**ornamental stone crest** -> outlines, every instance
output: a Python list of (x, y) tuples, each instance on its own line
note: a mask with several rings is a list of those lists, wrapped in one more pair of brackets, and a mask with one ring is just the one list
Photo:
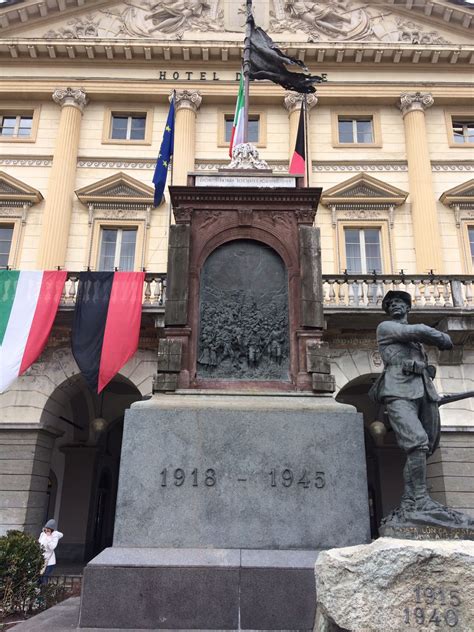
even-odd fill
[(245, 170), (253, 169), (264, 170), (270, 170), (270, 168), (265, 161), (259, 158), (259, 153), (255, 146), (249, 143), (242, 143), (234, 146), (232, 153), (232, 160), (226, 169)]

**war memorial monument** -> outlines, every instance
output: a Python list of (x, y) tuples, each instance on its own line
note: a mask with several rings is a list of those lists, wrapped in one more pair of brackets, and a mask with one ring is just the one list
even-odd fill
[[(114, 543), (86, 566), (79, 625), (86, 628), (312, 630), (316, 614), (314, 568), (316, 560), (318, 601), (317, 630), (371, 629), (469, 629), (472, 618), (463, 585), (472, 587), (472, 520), (430, 500), (426, 488), (426, 457), (439, 437), (438, 403), (420, 341), (449, 348), (449, 336), (424, 325), (408, 326), (409, 297), (397, 291), (385, 296), (384, 307), (393, 320), (384, 322), (377, 332), (386, 369), (374, 387), (374, 397), (390, 396), (389, 418), (408, 455), (401, 506), (386, 519), (381, 533), (388, 536), (369, 545), (370, 533), (362, 414), (332, 398), (334, 383), (324, 342), (319, 232), (313, 225), (321, 189), (301, 187), (302, 177), (273, 175), (252, 146), (243, 146), (228, 168), (215, 175), (190, 174), (188, 186), (170, 187), (175, 217), (170, 236), (165, 331), (160, 341), (153, 398), (134, 404), (126, 414)], [(423, 411), (414, 404), (408, 428), (396, 423), (399, 393), (389, 381), (413, 390), (407, 397), (425, 398)], [(363, 622), (367, 627), (337, 627), (337, 621)], [(400, 627), (385, 627), (398, 616)], [(423, 618), (427, 626), (410, 628)]]
[[(391, 320), (380, 323), (376, 334), (384, 369), (372, 389), (372, 398), (383, 405), (400, 447), (406, 454), (403, 495), (399, 506), (381, 522), (381, 539), (371, 544), (363, 424), (362, 416), (354, 407), (334, 401), (335, 380), (331, 373), (327, 343), (322, 341), (324, 325), (320, 234), (313, 225), (322, 189), (305, 187), (302, 175), (275, 175), (248, 140), (244, 130), (243, 142), (234, 146), (231, 164), (211, 175), (189, 173), (187, 185), (169, 187), (175, 222), (170, 228), (164, 334), (160, 337), (153, 398), (133, 404), (125, 417), (113, 546), (100, 553), (85, 569), (79, 624), (81, 628), (215, 630), (353, 630), (474, 629), (474, 614), (467, 595), (474, 589), (474, 520), (431, 500), (426, 483), (426, 459), (437, 447), (440, 435), (439, 398), (432, 383), (434, 374), (421, 343), (448, 350), (454, 345), (447, 334), (425, 325), (408, 325), (411, 296), (401, 290), (388, 291), (381, 305)], [(244, 126), (248, 120), (248, 80), (268, 79), (301, 93), (313, 92), (319, 78), (287, 70), (287, 64), (305, 65), (283, 53), (253, 21), (251, 0), (247, 0), (247, 32), (242, 66), (246, 84)]]

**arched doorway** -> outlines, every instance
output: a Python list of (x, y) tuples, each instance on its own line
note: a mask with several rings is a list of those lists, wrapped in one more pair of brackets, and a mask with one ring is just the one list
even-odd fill
[[(382, 518), (398, 505), (403, 491), (403, 483), (402, 472), (405, 459), (404, 454), (397, 445), (395, 435), (390, 429), (384, 416), (383, 407), (376, 404), (368, 397), (368, 392), (378, 374), (364, 374), (349, 382), (341, 389), (336, 397), (337, 401), (353, 405), (363, 414), (364, 420), (366, 456), (369, 499), (371, 518), (371, 529), (372, 537), (378, 537), (378, 527)], [(385, 422), (387, 430), (386, 434), (376, 434), (371, 426), (376, 421)]]
[(100, 395), (92, 393), (80, 375), (74, 375), (57, 387), (50, 396), (44, 408), (43, 416), (58, 429), (63, 431), (63, 435), (56, 441), (51, 460), (51, 469), (57, 478), (55, 503), (50, 499), (48, 514), (57, 520), (59, 529), (64, 533), (58, 552), (59, 562), (86, 562), (112, 543), (124, 415), (125, 411), (135, 401), (142, 399), (139, 390), (130, 380), (118, 375)]

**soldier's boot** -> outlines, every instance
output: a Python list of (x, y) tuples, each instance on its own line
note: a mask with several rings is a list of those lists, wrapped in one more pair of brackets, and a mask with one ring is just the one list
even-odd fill
[(433, 500), (429, 495), (426, 482), (427, 458), (427, 452), (424, 450), (415, 450), (407, 455), (407, 461), (406, 465), (408, 469), (413, 489), (414, 501), (414, 509), (420, 511), (431, 511), (445, 508), (441, 504)]
[(405, 511), (413, 511), (415, 507), (415, 503), (413, 483), (412, 484), (410, 469), (407, 454), (407, 459), (403, 470), (404, 488), (400, 503), (400, 508)]

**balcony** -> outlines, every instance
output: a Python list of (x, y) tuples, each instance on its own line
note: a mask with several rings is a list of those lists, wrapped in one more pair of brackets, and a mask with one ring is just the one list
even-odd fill
[[(412, 296), (412, 308), (410, 321), (432, 323), (446, 316), (457, 314), (474, 316), (474, 275), (410, 275), (406, 274), (390, 275), (357, 275), (341, 274), (331, 275), (323, 274), (323, 283), (324, 309), (329, 326), (354, 325), (357, 329), (364, 325), (371, 326), (379, 321), (383, 314), (381, 310), (382, 298), (388, 290), (404, 290)], [(166, 300), (166, 273), (146, 273), (143, 291), (143, 312), (151, 315), (163, 313)], [(75, 305), (79, 276), (78, 272), (69, 272), (60, 304), (60, 311), (65, 312), (72, 311)], [(347, 320), (350, 315), (350, 324)]]

